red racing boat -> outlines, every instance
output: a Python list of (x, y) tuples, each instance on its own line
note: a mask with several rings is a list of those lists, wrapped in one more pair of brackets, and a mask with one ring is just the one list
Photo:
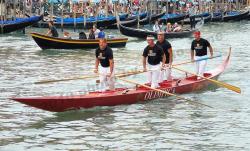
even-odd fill
[[(136, 104), (134, 103), (160, 98), (167, 97), (167, 95), (141, 86), (134, 89), (118, 88), (113, 91), (99, 92), (90, 92), (89, 94), (74, 96), (56, 96), (40, 97), (18, 98), (12, 98), (12, 100), (34, 107), (45, 110), (55, 112), (63, 112), (69, 110), (73, 110), (85, 108), (90, 108), (98, 106), (113, 106), (125, 104)], [(175, 79), (172, 81), (165, 81), (161, 83), (159, 89), (171, 93), (175, 93), (180, 94), (202, 90), (214, 85), (214, 84), (207, 80), (203, 79), (197, 80), (197, 76), (189, 76), (179, 79)], [(228, 55), (223, 63), (213, 70), (207, 72), (203, 75), (207, 78), (218, 79), (219, 75), (224, 71), (229, 62), (230, 56), (230, 51)]]

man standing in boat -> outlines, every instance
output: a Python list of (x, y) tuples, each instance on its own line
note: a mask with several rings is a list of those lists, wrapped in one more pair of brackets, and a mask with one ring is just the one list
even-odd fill
[[(206, 69), (207, 59), (206, 61), (207, 55), (207, 48), (209, 48), (210, 53), (210, 57), (213, 57), (213, 49), (209, 42), (205, 39), (201, 38), (201, 34), (200, 31), (199, 31), (194, 32), (195, 41), (194, 39), (191, 45), (191, 60), (193, 61), (197, 60), (201, 60), (202, 61), (196, 61), (196, 71), (197, 75), (202, 76), (203, 76), (204, 73)], [(203, 58), (205, 60), (202, 60)], [(200, 77), (197, 78), (200, 79)]]
[(195, 11), (195, 7), (191, 2), (190, 5), (188, 9), (188, 12), (190, 20), (191, 29), (195, 29), (195, 18), (196, 12)]
[(152, 36), (147, 36), (147, 40), (148, 46), (147, 45), (143, 52), (143, 71), (148, 71), (148, 82), (151, 83), (151, 87), (154, 88), (160, 87), (159, 86), (159, 77), (160, 71), (162, 68), (161, 61), (164, 66), (166, 59), (166, 57), (161, 47), (160, 47), (154, 43), (154, 37)]
[[(96, 49), (95, 54), (96, 55), (95, 68), (94, 72), (99, 74), (100, 81), (101, 91), (105, 91), (109, 89), (114, 89), (114, 67), (113, 52), (111, 48), (107, 46), (107, 40), (105, 39), (100, 39), (99, 42), (99, 48)], [(98, 65), (101, 64), (100, 66)]]
[(160, 46), (163, 50), (164, 53), (166, 57), (166, 62), (165, 66), (163, 63), (164, 69), (165, 70), (161, 70), (160, 73), (159, 82), (163, 82), (165, 76), (168, 79), (166, 80), (171, 80), (171, 66), (173, 61), (172, 48), (171, 44), (166, 40), (165, 41), (165, 37), (164, 32), (158, 32), (157, 38), (158, 40), (156, 43), (156, 45)]
[(58, 37), (59, 35), (55, 26), (54, 25), (53, 21), (49, 21), (48, 23), (49, 27), (49, 29), (47, 33), (47, 35), (51, 35), (53, 37)]

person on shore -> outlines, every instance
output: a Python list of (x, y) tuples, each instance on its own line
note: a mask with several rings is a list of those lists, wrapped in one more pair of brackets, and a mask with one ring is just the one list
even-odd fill
[(154, 37), (150, 35), (148, 36), (147, 37), (147, 41), (148, 45), (146, 47), (143, 52), (143, 71), (147, 71), (148, 83), (151, 83), (151, 88), (155, 88), (159, 87), (159, 79), (160, 71), (162, 68), (161, 61), (164, 66), (166, 59), (166, 57), (161, 47), (160, 47), (154, 43)]
[(173, 60), (173, 56), (172, 47), (170, 43), (166, 40), (165, 41), (165, 37), (164, 32), (159, 32), (157, 36), (157, 40), (156, 45), (162, 48), (163, 51), (166, 57), (166, 64), (161, 63), (163, 64), (161, 65), (165, 68), (164, 69), (160, 71), (159, 81), (160, 83), (164, 81), (165, 77), (167, 80), (171, 80), (171, 68)]
[[(99, 46), (96, 50), (95, 53), (96, 59), (95, 64), (95, 68), (94, 73), (98, 73), (99, 75), (101, 90), (102, 91), (113, 90), (114, 88), (114, 65), (113, 52), (111, 48), (107, 46), (107, 40), (105, 39), (100, 39), (99, 42)], [(100, 63), (100, 67), (99, 65)]]
[(191, 48), (191, 61), (199, 60), (201, 60), (201, 61), (196, 61), (196, 72), (198, 76), (197, 79), (199, 80), (200, 78), (199, 76), (203, 76), (203, 75), (206, 70), (207, 60), (203, 60), (200, 59), (204, 59), (207, 58), (207, 48), (209, 48), (210, 53), (210, 57), (213, 57), (213, 49), (210, 43), (205, 39), (201, 38), (201, 32), (199, 31), (194, 32), (194, 34), (195, 39), (192, 41)]
[(106, 14), (105, 7), (103, 6), (101, 6), (101, 8), (99, 12), (99, 16), (101, 17), (105, 17), (105, 12)]
[(54, 25), (53, 21), (49, 21), (48, 24), (49, 25), (49, 29), (46, 35), (48, 35), (54, 37), (59, 37), (59, 35), (55, 26)]

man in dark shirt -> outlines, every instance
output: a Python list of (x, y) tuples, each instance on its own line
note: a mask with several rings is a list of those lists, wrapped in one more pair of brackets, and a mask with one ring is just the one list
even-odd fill
[[(95, 54), (96, 58), (95, 67), (94, 73), (99, 73), (100, 82), (101, 90), (104, 91), (108, 90), (109, 89), (114, 89), (114, 67), (113, 52), (111, 48), (107, 46), (107, 40), (105, 39), (100, 39), (99, 42), (99, 48), (96, 49)], [(100, 66), (99, 68), (99, 64), (101, 64)]]
[(79, 39), (87, 39), (87, 37), (84, 31), (81, 31), (79, 34)]
[(165, 37), (164, 32), (159, 32), (157, 37), (158, 41), (157, 41), (156, 45), (160, 46), (163, 50), (164, 53), (166, 57), (166, 64), (163, 64), (164, 68), (164, 70), (161, 70), (160, 73), (159, 82), (162, 82), (164, 79), (164, 77), (167, 77), (167, 80), (171, 80), (171, 66), (173, 61), (172, 48), (171, 44), (166, 40), (165, 41)]
[(51, 35), (53, 37), (58, 37), (59, 35), (55, 26), (54, 25), (53, 21), (49, 21), (48, 23), (49, 27), (49, 29), (47, 33), (47, 35)]
[[(201, 34), (200, 31), (196, 31), (194, 34), (195, 40), (194, 39), (191, 45), (191, 60), (193, 61), (202, 59), (207, 58), (207, 48), (209, 48), (210, 53), (210, 57), (213, 57), (213, 49), (209, 42), (205, 39), (201, 38)], [(207, 60), (203, 60), (201, 61), (197, 61), (196, 64), (196, 72), (198, 76), (203, 76), (204, 73), (206, 69)], [(200, 77), (196, 78), (199, 79), (200, 79)]]
[(92, 27), (89, 31), (89, 35), (88, 39), (95, 39), (95, 34), (93, 29)]
[(149, 69), (148, 72), (148, 82), (151, 83), (151, 87), (154, 88), (160, 87), (159, 86), (159, 76), (161, 68), (162, 68), (161, 63), (161, 61), (163, 65), (164, 63), (165, 65), (166, 57), (161, 47), (157, 46), (154, 42), (154, 37), (152, 36), (148, 36), (147, 39), (148, 46), (144, 49), (143, 54), (143, 67), (144, 71), (147, 71), (147, 67)]

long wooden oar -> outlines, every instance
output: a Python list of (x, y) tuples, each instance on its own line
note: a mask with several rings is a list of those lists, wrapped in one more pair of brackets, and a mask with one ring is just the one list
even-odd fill
[(216, 56), (210, 57), (199, 59), (193, 61), (189, 61), (183, 62), (177, 64), (173, 64), (173, 66), (177, 66), (186, 64), (191, 63), (193, 63), (205, 60), (212, 59), (219, 57), (223, 56), (222, 55), (218, 55)]
[(36, 84), (44, 84), (58, 82), (66, 81), (77, 80), (83, 79), (92, 78), (98, 77), (98, 75), (93, 75), (89, 76), (84, 76), (80, 77), (68, 78), (64, 79), (52, 80), (45, 80), (37, 82), (34, 83)]
[(139, 85), (146, 88), (159, 92), (164, 93), (162, 94), (166, 94), (170, 96), (173, 96), (179, 99), (186, 100), (186, 101), (191, 103), (196, 104), (202, 105), (210, 108), (214, 108), (210, 106), (196, 101), (190, 100), (192, 99), (182, 97), (178, 95), (164, 91), (160, 89), (152, 88), (149, 86), (142, 84), (140, 84), (140, 83), (129, 80), (122, 78), (115, 77), (118, 79), (132, 84), (134, 84)]
[[(204, 60), (212, 59), (215, 58), (223, 56), (221, 55), (216, 55), (218, 56), (204, 58), (193, 61), (188, 61), (176, 64), (171, 65), (173, 66), (177, 66), (190, 63), (198, 62)], [(143, 73), (146, 71), (140, 70), (138, 71), (137, 71), (129, 73), (129, 72), (126, 74), (119, 76), (120, 77), (124, 77), (137, 74)]]
[[(38, 82), (35, 82), (35, 84), (43, 84), (56, 82), (69, 81), (74, 80), (78, 80), (90, 78), (95, 78), (99, 76), (97, 75), (93, 75), (89, 76), (77, 77), (72, 78), (68, 78), (56, 80), (46, 80)], [(194, 61), (189, 61), (176, 64), (172, 65), (174, 66), (183, 65), (183, 64), (192, 63), (198, 61), (210, 59), (217, 58), (215, 57), (220, 57), (220, 55), (212, 57), (208, 58), (205, 58)], [(120, 75), (123, 77), (137, 74), (144, 73), (142, 70), (138, 70), (140, 71), (129, 72), (123, 73), (119, 73), (122, 74), (124, 75)]]
[[(67, 78), (63, 79), (53, 80), (45, 80), (37, 82), (34, 83), (36, 84), (44, 84), (57, 82), (68, 81), (75, 80), (79, 80), (91, 78), (95, 78), (99, 76), (98, 74), (96, 75), (85, 76), (79, 77)], [(122, 77), (136, 74), (138, 74), (144, 72), (142, 71), (132, 71), (134, 72), (130, 72), (120, 73), (114, 76)]]
[(194, 73), (187, 71), (183, 69), (178, 68), (173, 66), (172, 68), (173, 68), (182, 72), (183, 72), (194, 75), (198, 77), (200, 77), (216, 84), (222, 87), (224, 87), (235, 92), (240, 93), (241, 93), (241, 89), (238, 87), (234, 86), (230, 84), (229, 84), (219, 81), (209, 78), (207, 78), (203, 76), (198, 75)]
[[(120, 78), (129, 76), (137, 74), (144, 73), (144, 71), (140, 70), (142, 71), (138, 70), (140, 71), (130, 72), (128, 72), (124, 74), (119, 74), (114, 76), (117, 77), (119, 77)], [(100, 83), (100, 82), (99, 78), (97, 81), (96, 79), (96, 83)]]

